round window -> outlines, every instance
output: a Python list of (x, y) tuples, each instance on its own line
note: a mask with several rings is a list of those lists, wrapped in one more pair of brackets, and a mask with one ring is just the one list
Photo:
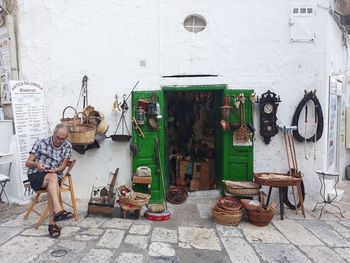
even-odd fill
[(190, 32), (197, 33), (203, 31), (206, 27), (207, 23), (205, 18), (202, 16), (197, 14), (193, 14), (186, 17), (183, 23), (185, 29)]

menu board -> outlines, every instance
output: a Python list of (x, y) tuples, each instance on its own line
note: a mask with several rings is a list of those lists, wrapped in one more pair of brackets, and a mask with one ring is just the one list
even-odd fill
[(22, 81), (9, 81), (11, 93), (15, 128), (16, 133), (20, 168), (20, 174), (22, 181), (27, 179), (27, 168), (24, 166), (29, 153), (34, 143), (38, 139), (48, 137), (48, 130), (46, 106), (44, 92), (42, 84), (38, 82)]

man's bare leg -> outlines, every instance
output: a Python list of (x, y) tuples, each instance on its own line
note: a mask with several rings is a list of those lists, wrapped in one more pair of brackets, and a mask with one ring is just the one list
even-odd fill
[(49, 173), (44, 177), (43, 187), (46, 187), (48, 194), (48, 199), (51, 199), (52, 208), (51, 209), (56, 213), (63, 210), (63, 209), (61, 206), (59, 199), (59, 188), (57, 174), (53, 173)]

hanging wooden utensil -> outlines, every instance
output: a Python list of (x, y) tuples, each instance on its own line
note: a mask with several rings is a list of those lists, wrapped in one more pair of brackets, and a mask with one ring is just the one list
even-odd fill
[(233, 137), (234, 142), (239, 143), (246, 143), (249, 141), (250, 137), (250, 133), (251, 133), (248, 127), (246, 126), (245, 121), (245, 111), (244, 106), (245, 108), (244, 101), (241, 100), (240, 112), (241, 126), (234, 132)]
[(307, 125), (308, 121), (307, 119), (308, 115), (307, 117), (308, 113), (308, 107), (309, 106), (305, 105), (305, 112), (304, 127), (304, 155), (306, 160), (308, 160), (306, 146), (307, 134), (306, 136), (307, 130)]

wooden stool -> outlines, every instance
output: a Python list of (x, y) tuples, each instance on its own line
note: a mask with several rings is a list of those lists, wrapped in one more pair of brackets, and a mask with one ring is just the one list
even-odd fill
[[(63, 203), (71, 207), (72, 208), (75, 221), (78, 221), (78, 211), (74, 192), (71, 171), (75, 164), (76, 160), (69, 160), (66, 167), (63, 178), (62, 178), (59, 189), (59, 196), (61, 205), (63, 208)], [(26, 211), (24, 218), (26, 220), (28, 219), (29, 215), (32, 211), (39, 215), (41, 217), (40, 218), (36, 225), (35, 229), (38, 229), (40, 225), (44, 222), (49, 213), (49, 205), (48, 203), (45, 209), (42, 213), (40, 213), (34, 209), (36, 205), (41, 194), (46, 193), (47, 193), (47, 189), (40, 189), (35, 192), (35, 195), (30, 206)], [(69, 192), (71, 197), (71, 204), (64, 202), (62, 199), (61, 193), (65, 193), (63, 192)]]
[(128, 214), (132, 211), (136, 213), (137, 214), (137, 218), (140, 219), (140, 213), (141, 207), (129, 204), (127, 204), (119, 202), (119, 204), (121, 208), (121, 214), (122, 218), (126, 219)]

